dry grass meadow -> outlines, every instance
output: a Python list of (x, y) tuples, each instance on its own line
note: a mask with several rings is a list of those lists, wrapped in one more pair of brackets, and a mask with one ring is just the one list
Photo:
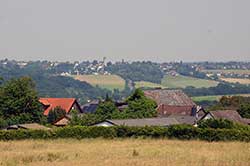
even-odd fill
[(72, 75), (73, 78), (77, 80), (84, 81), (94, 86), (98, 85), (99, 87), (109, 89), (109, 90), (118, 89), (123, 90), (125, 86), (125, 80), (120, 77), (121, 76), (115, 75)]
[(30, 165), (35, 166), (39, 165), (54, 166), (81, 166), (85, 165), (92, 166), (101, 166), (105, 165), (112, 166), (126, 166), (124, 165), (137, 166), (141, 165), (148, 166), (169, 166), (167, 165), (176, 166), (201, 166), (246, 166), (250, 165), (250, 143), (238, 142), (218, 142), (190, 141), (165, 140), (161, 139), (116, 139), (112, 140), (96, 139), (86, 139), (82, 140), (66, 139), (59, 140), (32, 140), (14, 141), (0, 142), (1, 155), (0, 156), (0, 165), (14, 166), (17, 165)]
[(250, 84), (250, 79), (242, 78), (220, 78), (221, 80), (232, 83), (249, 84)]

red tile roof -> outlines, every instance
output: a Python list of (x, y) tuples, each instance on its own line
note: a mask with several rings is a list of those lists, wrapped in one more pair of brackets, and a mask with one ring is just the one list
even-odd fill
[(73, 105), (76, 101), (76, 99), (74, 98), (40, 98), (39, 101), (45, 106), (44, 115), (48, 115), (50, 110), (51, 110), (58, 106), (65, 110), (67, 114), (68, 113), (69, 113)]

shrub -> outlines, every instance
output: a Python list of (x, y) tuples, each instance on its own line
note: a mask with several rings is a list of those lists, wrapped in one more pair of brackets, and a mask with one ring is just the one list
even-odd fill
[(186, 140), (196, 139), (210, 141), (250, 141), (250, 130), (226, 129), (200, 128), (187, 125), (175, 125), (167, 128), (165, 127), (129, 127), (125, 126), (105, 127), (100, 127), (94, 126), (90, 127), (78, 126), (61, 128), (57, 128), (53, 130), (16, 130), (8, 131), (0, 130), (0, 140), (9, 140), (32, 139), (46, 139), (69, 138), (81, 139), (86, 138), (96, 138), (100, 137), (105, 138), (114, 138), (118, 137), (123, 138), (133, 137), (137, 138), (138, 137), (161, 138), (166, 138)]

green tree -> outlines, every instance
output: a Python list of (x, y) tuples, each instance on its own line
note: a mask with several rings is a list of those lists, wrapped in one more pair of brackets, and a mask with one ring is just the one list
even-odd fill
[(48, 122), (49, 123), (53, 123), (63, 117), (65, 117), (66, 113), (66, 111), (59, 106), (55, 107), (54, 109), (50, 110), (47, 118)]
[(140, 89), (136, 89), (132, 95), (128, 97), (127, 101), (128, 105), (128, 107), (126, 110), (127, 117), (132, 118), (146, 118), (153, 117), (157, 115), (156, 109), (157, 105), (155, 101), (146, 97), (145, 98), (144, 92)]
[(250, 118), (250, 104), (248, 103), (244, 104), (242, 104), (237, 111), (243, 118)]
[(4, 119), (10, 124), (17, 123), (39, 122), (40, 122), (43, 116), (42, 111), (42, 107), (39, 101), (36, 90), (35, 89), (35, 85), (31, 78), (27, 77), (23, 77), (16, 79), (12, 79), (8, 81), (1, 85), (0, 92), (0, 116)]
[(119, 111), (112, 100), (108, 99), (108, 100), (101, 103), (99, 105), (95, 113), (95, 114), (100, 116), (104, 118), (102, 119), (110, 119), (114, 116), (113, 115), (119, 114)]

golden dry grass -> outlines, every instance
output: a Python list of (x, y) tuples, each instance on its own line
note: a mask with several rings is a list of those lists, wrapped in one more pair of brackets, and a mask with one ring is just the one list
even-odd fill
[(99, 87), (108, 89), (112, 90), (114, 89), (118, 89), (123, 90), (125, 86), (125, 80), (119, 76), (117, 75), (72, 75), (73, 78), (80, 81), (84, 81), (94, 86), (98, 85)]
[(149, 166), (153, 165), (160, 166), (186, 166), (190, 165), (195, 166), (201, 165), (208, 166), (245, 166), (250, 165), (250, 143), (238, 142), (214, 142), (212, 143), (200, 141), (184, 141), (155, 139), (116, 139), (112, 140), (96, 139), (75, 140), (71, 139), (64, 139), (60, 140), (30, 140), (18, 141), (0, 142), (1, 155), (0, 156), (0, 165), (29, 165), (64, 166), (68, 165), (73, 166), (87, 165), (92, 166), (96, 165), (101, 166), (106, 165), (111, 166), (140, 165)]
[(220, 78), (221, 80), (232, 83), (249, 84), (250, 84), (250, 79), (240, 78)]

